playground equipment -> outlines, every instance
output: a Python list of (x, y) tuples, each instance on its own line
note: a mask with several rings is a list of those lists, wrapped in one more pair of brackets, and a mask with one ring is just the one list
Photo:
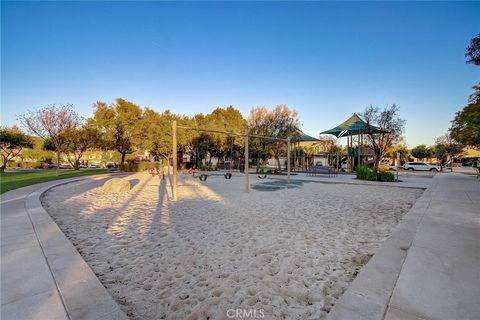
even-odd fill
[[(177, 189), (178, 185), (177, 178), (177, 170), (178, 165), (177, 160), (177, 129), (193, 130), (194, 131), (207, 132), (225, 134), (231, 136), (243, 136), (245, 141), (244, 161), (244, 190), (247, 194), (250, 188), (248, 171), (249, 161), (248, 152), (249, 154), (249, 138), (252, 137), (256, 138), (283, 141), (287, 142), (287, 159), (290, 159), (291, 137), (285, 138), (287, 139), (273, 137), (250, 134), (247, 128), (244, 134), (211, 129), (181, 126), (177, 125), (175, 119), (172, 123), (172, 138), (173, 160), (173, 182), (172, 195), (173, 201), (177, 201)], [(287, 161), (287, 180), (290, 184), (290, 161)], [(229, 173), (229, 177), (225, 174), (226, 179), (231, 179), (231, 172), (228, 172)], [(231, 164), (230, 166), (230, 171), (231, 171)]]

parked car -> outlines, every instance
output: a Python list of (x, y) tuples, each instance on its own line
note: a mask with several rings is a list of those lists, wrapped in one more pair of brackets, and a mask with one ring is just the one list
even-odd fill
[(115, 163), (111, 162), (107, 162), (105, 165), (105, 168), (109, 169), (113, 169), (117, 167), (116, 166)]
[(80, 164), (79, 167), (80, 168), (88, 168), (88, 166), (84, 164)]
[(440, 167), (436, 165), (433, 165), (421, 162), (408, 162), (403, 165), (403, 169), (407, 170), (430, 171), (440, 171)]
[(97, 165), (95, 164), (90, 164), (89, 163), (88, 168), (97, 168)]

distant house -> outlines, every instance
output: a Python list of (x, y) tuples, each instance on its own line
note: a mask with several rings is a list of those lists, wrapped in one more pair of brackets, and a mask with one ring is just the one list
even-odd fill
[(454, 159), (453, 164), (455, 166), (471, 166), (473, 162), (478, 161), (480, 161), (480, 150), (474, 149), (469, 147), (465, 147), (467, 148), (464, 148), (462, 154), (458, 157)]

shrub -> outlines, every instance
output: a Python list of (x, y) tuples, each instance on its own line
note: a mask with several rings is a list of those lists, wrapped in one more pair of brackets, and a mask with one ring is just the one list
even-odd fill
[(35, 168), (42, 168), (42, 162), (9, 162), (7, 165), (8, 168), (20, 168), (24, 169)]
[(359, 165), (357, 168), (356, 175), (357, 173), (357, 178), (363, 180), (368, 180), (369, 176), (373, 170), (367, 166), (365, 165)]
[(379, 168), (378, 173), (376, 170), (365, 165), (361, 165), (357, 167), (357, 179), (373, 181), (377, 181), (394, 182), (395, 178), (393, 173), (389, 171), (383, 171)]
[(377, 172), (373, 169), (369, 169), (368, 173), (367, 174), (366, 180), (372, 181), (376, 181), (378, 180), (378, 176)]
[(381, 181), (390, 182), (394, 182), (395, 180), (394, 174), (391, 172), (387, 171), (385, 172), (381, 172), (380, 175)]

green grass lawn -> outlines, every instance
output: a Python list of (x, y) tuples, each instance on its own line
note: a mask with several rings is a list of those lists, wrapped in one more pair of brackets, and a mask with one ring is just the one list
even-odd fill
[(55, 174), (55, 170), (45, 170), (30, 172), (14, 172), (0, 173), (0, 195), (8, 191), (23, 187), (34, 184), (55, 180), (68, 178), (85, 176), (99, 174), (109, 173), (110, 171), (103, 169), (89, 169), (85, 170), (84, 169), (80, 170), (60, 170), (60, 175), (57, 177)]

